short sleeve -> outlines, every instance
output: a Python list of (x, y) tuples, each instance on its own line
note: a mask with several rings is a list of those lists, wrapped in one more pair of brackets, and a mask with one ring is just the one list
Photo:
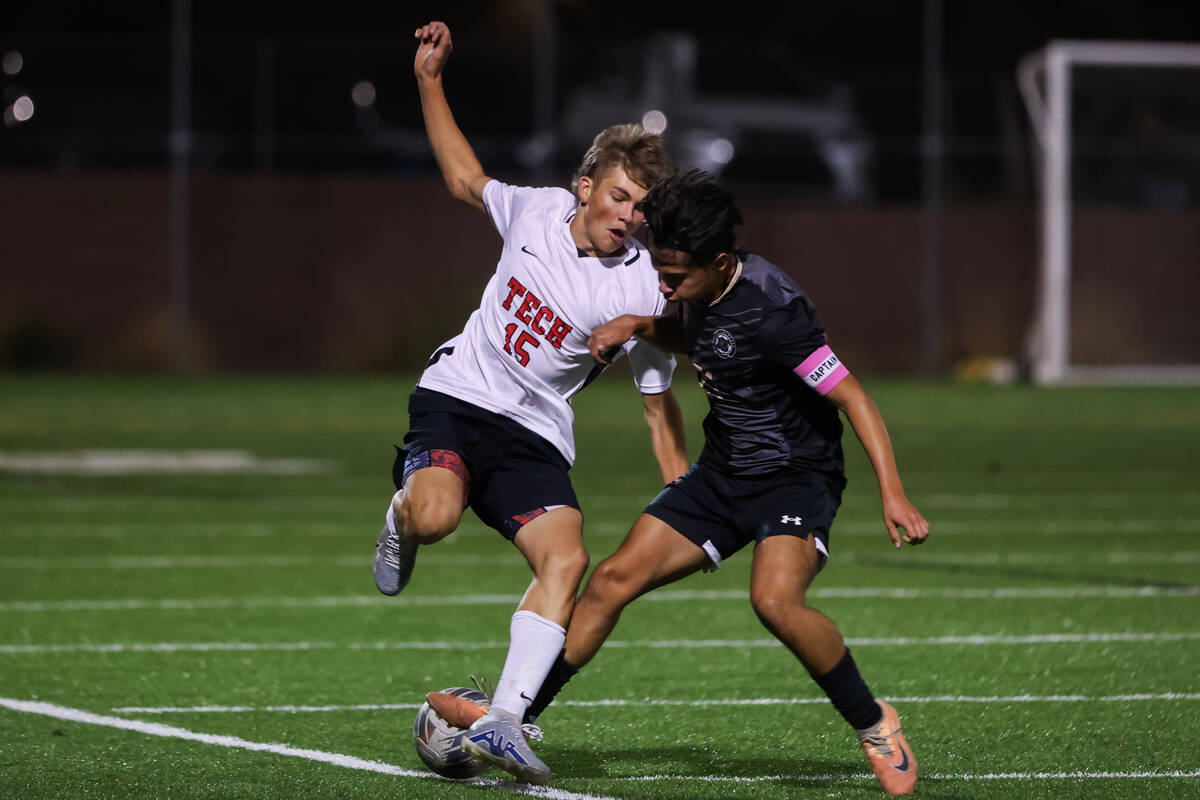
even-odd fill
[(794, 369), (819, 348), (826, 344), (826, 333), (812, 305), (803, 297), (797, 297), (788, 305), (768, 310), (762, 320), (759, 335), (763, 356), (767, 360)]
[(634, 338), (624, 346), (623, 350), (628, 354), (636, 385), (642, 394), (659, 394), (670, 388), (672, 377), (676, 364), (675, 358), (646, 341)]
[(769, 312), (764, 318), (760, 338), (765, 359), (785, 367), (793, 372), (819, 394), (825, 395), (850, 374), (828, 345), (826, 333), (811, 303), (802, 295), (786, 306)]
[(489, 217), (502, 237), (506, 237), (510, 227), (535, 200), (540, 189), (529, 187), (516, 187), (493, 179), (484, 186), (482, 198)]

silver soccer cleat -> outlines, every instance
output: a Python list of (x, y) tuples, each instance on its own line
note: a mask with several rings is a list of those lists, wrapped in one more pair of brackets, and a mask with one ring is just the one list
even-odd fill
[(374, 561), (374, 578), (376, 586), (381, 593), (391, 596), (400, 593), (406, 586), (411, 578), (419, 544), (401, 533), (393, 531), (385, 524), (378, 539)]

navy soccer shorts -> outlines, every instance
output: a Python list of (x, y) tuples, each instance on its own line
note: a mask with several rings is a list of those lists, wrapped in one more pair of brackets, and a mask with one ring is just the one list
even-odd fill
[(410, 428), (404, 439), (407, 452), (401, 450), (392, 475), (399, 489), (413, 471), (431, 466), (441, 466), (456, 472), (467, 487), (467, 503), (484, 523), (512, 540), (521, 527), (547, 511), (566, 506), (579, 509), (579, 504), (568, 474), (569, 464), (552, 444), (511, 419), (438, 392), (418, 387), (409, 400)]
[(751, 541), (758, 543), (769, 536), (790, 535), (805, 538), (812, 536), (824, 562), (828, 558), (830, 529), (840, 504), (845, 482), (844, 476), (815, 471), (759, 476), (731, 476), (701, 462), (692, 466), (686, 474), (665, 488), (644, 511), (663, 521), (706, 551), (715, 568)]

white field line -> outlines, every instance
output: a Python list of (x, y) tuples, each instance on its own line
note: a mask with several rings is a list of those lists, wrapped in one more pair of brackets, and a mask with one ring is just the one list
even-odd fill
[[(464, 650), (507, 649), (508, 641), (467, 642), (421, 641), (333, 642), (325, 641), (303, 641), (299, 642), (196, 642), (29, 644), (0, 645), (0, 654), (10, 655), (78, 652), (103, 653), (243, 652), (341, 650), (363, 651), (422, 650)], [(887, 646), (892, 647), (950, 645), (960, 646), (1113, 643), (1131, 642), (1140, 643), (1189, 641), (1200, 641), (1200, 632), (1156, 633), (1120, 633), (1012, 635), (981, 635), (924, 637), (846, 638), (846, 644), (852, 646)], [(715, 640), (614, 640), (606, 642), (605, 648), (686, 649), (738, 649), (782, 646), (776, 639)]]
[[(1188, 490), (1154, 492), (1074, 493), (1037, 493), (1015, 489), (1011, 494), (946, 494), (914, 496), (915, 504), (923, 510), (1008, 511), (1027, 514), (1034, 510), (1045, 510), (1047, 514), (1060, 513), (1065, 508), (1096, 514), (1100, 508), (1122, 514), (1133, 508), (1155, 508), (1200, 507), (1200, 491)], [(52, 509), (61, 518), (70, 513), (127, 512), (129, 504), (127, 498), (44, 494), (0, 498), (0, 510), (26, 509), (37, 504)], [(307, 511), (323, 519), (336, 519), (344, 510), (344, 496), (335, 494), (311, 494), (307, 495), (263, 495), (256, 500), (258, 510), (279, 509), (290, 512)], [(638, 492), (617, 497), (591, 496), (584, 498), (585, 509), (618, 508), (629, 516), (629, 522), (617, 527), (623, 534), (654, 494)], [(207, 509), (212, 502), (172, 496), (138, 498), (137, 506), (144, 513), (149, 511), (179, 514), (181, 508)], [(1013, 522), (1007, 529), (1024, 529), (1021, 522)], [(380, 498), (385, 510), (387, 496)]]
[[(1099, 519), (1040, 520), (1034, 521), (986, 520), (971, 522), (948, 522), (935, 520), (933, 530), (936, 536), (959, 536), (964, 535), (985, 537), (1022, 535), (1057, 536), (1129, 535), (1151, 533), (1200, 533), (1200, 520), (1190, 517), (1151, 520), (1143, 518), (1129, 520)], [(886, 535), (882, 522), (844, 521), (835, 523), (832, 532), (833, 541), (842, 535), (861, 536)]]
[(1030, 492), (1015, 490), (1010, 493), (959, 493), (915, 494), (912, 499), (919, 508), (946, 509), (995, 510), (1014, 508), (1025, 508), (1049, 505), (1085, 508), (1128, 508), (1128, 504), (1169, 502), (1195, 504), (1200, 503), (1200, 492), (1189, 490), (1138, 493), (1132, 492), (1099, 493), (1091, 492)]
[[(919, 509), (952, 509), (987, 510), (1041, 508), (1045, 507), (1095, 510), (1099, 508), (1111, 508), (1126, 511), (1131, 507), (1160, 507), (1165, 503), (1181, 505), (1200, 505), (1200, 492), (1195, 489), (1170, 489), (1143, 491), (1119, 491), (1109, 492), (1075, 491), (1050, 492), (1032, 491), (1017, 487), (1007, 491), (981, 492), (940, 492), (936, 493), (910, 492), (910, 498)], [(585, 503), (606, 507), (623, 507), (631, 502), (644, 504), (646, 500), (636, 491), (632, 490), (626, 494), (594, 494), (583, 498)]]
[(29, 537), (41, 539), (92, 538), (117, 539), (143, 537), (160, 537), (167, 529), (171, 538), (190, 537), (214, 538), (218, 537), (239, 538), (254, 538), (267, 537), (294, 538), (299, 536), (363, 538), (364, 532), (362, 528), (341, 522), (315, 522), (309, 521), (267, 522), (171, 523), (158, 522), (65, 524), (61, 523), (11, 525), (4, 532), (4, 537)]
[[(1083, 519), (1015, 521), (1005, 520), (984, 520), (972, 522), (935, 521), (934, 530), (936, 536), (1006, 537), (1021, 536), (1118, 536), (1144, 534), (1200, 534), (1200, 519), (1188, 517), (1156, 519)], [(238, 523), (169, 523), (170, 537), (249, 538), (274, 537), (343, 537), (349, 539), (361, 539), (365, 535), (362, 527), (335, 521), (311, 521)], [(114, 539), (160, 536), (167, 525), (163, 523), (92, 523), (86, 524), (12, 524), (3, 531), (3, 537), (64, 538), (105, 538)], [(835, 523), (832, 536), (835, 542), (842, 537), (887, 537), (881, 521), (842, 521)], [(585, 536), (625, 536), (635, 514), (626, 522), (599, 522), (585, 524)], [(460, 536), (497, 538), (499, 534), (468, 519), (456, 533)], [(452, 538), (444, 541), (441, 546), (452, 543)]]
[[(0, 561), (0, 569), (34, 570), (67, 569), (110, 570), (206, 568), (222, 568), (255, 569), (266, 567), (306, 568), (339, 567), (364, 568), (371, 563), (373, 553), (349, 556), (295, 556), (262, 554), (209, 556), (162, 555), (58, 558), (5, 558)], [(423, 563), (456, 566), (527, 566), (525, 559), (518, 554), (505, 553), (492, 555), (442, 555), (434, 553), (421, 559)]]
[[(1183, 779), (1200, 777), (1200, 770), (1180, 770), (1160, 772), (1092, 772), (1086, 771), (1062, 772), (1021, 773), (952, 774), (938, 773), (921, 775), (920, 781), (977, 781), (1000, 780), (1018, 781), (1142, 779)], [(660, 774), (648, 776), (612, 776), (609, 780), (648, 782), (680, 781), (710, 783), (741, 783), (745, 784), (791, 782), (816, 783), (841, 783), (855, 781), (874, 781), (874, 775), (838, 775), (832, 774), (814, 775), (730, 776), (693, 775), (671, 775)]]
[[(1021, 551), (957, 553), (930, 552), (923, 550), (918, 556), (914, 556), (909, 560), (921, 564), (976, 565), (1011, 565), (1034, 566), (1045, 564), (1074, 565), (1165, 565), (1200, 563), (1200, 551), (1149, 552), (1143, 551), (1116, 551), (1092, 553), (1042, 552), (1029, 550)], [(832, 558), (850, 563), (857, 563), (864, 560), (877, 561), (878, 555), (856, 552), (839, 555), (835, 548)]]
[[(216, 746), (295, 757), (329, 764), (340, 767), (398, 776), (437, 780), (442, 780), (430, 772), (411, 770), (385, 763), (342, 754), (289, 746), (284, 744), (249, 741), (238, 737), (197, 732), (178, 727), (108, 716), (42, 702), (25, 701), (0, 697), (0, 706), (16, 711), (50, 717), (68, 721), (132, 731), (148, 735), (194, 741)], [(527, 786), (487, 779), (476, 779), (470, 783), (501, 788), (522, 794), (559, 800), (615, 800), (596, 796), (543, 787)]]
[(33, 474), (114, 475), (155, 474), (242, 474), (305, 475), (331, 472), (333, 463), (323, 459), (291, 458), (261, 459), (248, 451), (234, 450), (81, 450), (49, 452), (0, 452), (0, 472)]
[[(963, 696), (953, 695), (922, 697), (882, 697), (890, 703), (910, 704), (943, 703), (986, 704), (1023, 703), (1128, 702), (1200, 700), (1200, 693), (1133, 694), (1104, 696), (1060, 695)], [(114, 713), (163, 714), (180, 713), (236, 713), (259, 712), (308, 713), (396, 710), (416, 710), (422, 703), (394, 703), (388, 704), (326, 705), (228, 706), (209, 705), (186, 707), (169, 706), (165, 707), (128, 706), (110, 709)], [(663, 706), (710, 707), (815, 705), (829, 704), (826, 697), (814, 698), (742, 698), (683, 700), (661, 699), (610, 699), (587, 701), (556, 701), (556, 705), (587, 708)]]
[[(393, 765), (346, 755), (271, 743), (255, 742), (231, 736), (201, 733), (178, 727), (102, 715), (47, 703), (0, 698), (0, 706), (11, 710), (75, 722), (132, 731), (148, 735), (187, 740), (211, 745), (301, 758), (347, 768), (405, 777), (436, 779), (430, 773), (406, 769)], [(923, 776), (923, 780), (953, 781), (958, 780), (1046, 780), (1200, 778), (1200, 770), (1163, 772), (1077, 772), (952, 774), (932, 774)], [(610, 779), (649, 782), (670, 781), (750, 783), (790, 781), (818, 782), (870, 781), (874, 776), (864, 775), (726, 776), (655, 775), (649, 776), (615, 777)], [(477, 779), (471, 783), (496, 787), (523, 794), (555, 800), (610, 800), (614, 799), (544, 787), (526, 786), (484, 779)]]
[[(123, 730), (171, 739), (179, 739), (255, 752), (266, 752), (359, 770), (390, 775), (438, 780), (429, 773), (342, 754), (259, 741), (250, 741), (233, 736), (203, 733), (164, 724), (106, 716), (64, 706), (0, 697), (0, 706), (13, 710), (67, 721)], [(1166, 772), (993, 772), (974, 775), (953, 775), (935, 774), (922, 776), (924, 781), (981, 781), (1110, 780), (1114, 778), (1179, 778), (1200, 777), (1200, 770), (1177, 770)], [(681, 781), (712, 783), (755, 783), (789, 781), (819, 782), (872, 781), (873, 775), (768, 775), (746, 776), (684, 775), (644, 775), (609, 779), (644, 782)], [(506, 789), (516, 793), (554, 800), (615, 800), (600, 796), (544, 787), (521, 786), (517, 784), (476, 778), (472, 783)]]
[[(518, 594), (491, 594), (444, 596), (402, 596), (391, 598), (375, 594), (319, 597), (260, 597), (238, 598), (228, 597), (101, 600), (15, 601), (0, 602), (0, 613), (9, 612), (29, 613), (66, 611), (77, 612), (96, 611), (242, 609), (273, 608), (302, 608), (379, 606), (383, 607), (430, 606), (514, 605), (522, 598)], [(1171, 587), (1149, 586), (1114, 587), (1001, 587), (989, 589), (834, 587), (810, 590), (809, 597), (821, 599), (932, 599), (1033, 601), (1048, 599), (1123, 599), (1200, 597), (1200, 585)], [(637, 602), (669, 602), (702, 600), (750, 602), (747, 588), (726, 590), (664, 590), (645, 595)]]
[[(912, 494), (911, 498), (919, 508), (982, 510), (1048, 508), (1050, 515), (1068, 508), (1094, 512), (1098, 509), (1114, 509), (1115, 513), (1128, 513), (1130, 508), (1163, 508), (1164, 504), (1200, 506), (1200, 491), (1187, 489), (1152, 491), (1076, 492), (1039, 492), (1016, 488), (1009, 492)], [(103, 498), (87, 495), (69, 496), (58, 493), (0, 497), (0, 507), (25, 507), (34, 503), (51, 504), (58, 511), (125, 505), (127, 500), (115, 497)], [(259, 507), (276, 507), (290, 509), (325, 509), (325, 519), (335, 520), (344, 500), (339, 494), (285, 495), (264, 495), (259, 498)], [(588, 508), (611, 508), (626, 509), (630, 515), (630, 523), (654, 495), (654, 489), (632, 489), (624, 494), (591, 494), (582, 498), (586, 515)], [(141, 500), (142, 505), (151, 504), (155, 507), (177, 507), (181, 500), (175, 497), (163, 496)], [(379, 495), (379, 503), (386, 510), (387, 495)], [(866, 499), (870, 496), (865, 490), (861, 498)], [(205, 502), (186, 500), (188, 504)]]
[[(370, 562), (371, 554), (345, 556), (301, 556), (255, 554), (211, 556), (162, 555), (55, 558), (30, 557), (6, 558), (0, 560), (0, 569), (31, 570), (55, 570), (68, 569), (109, 570), (217, 568), (256, 569), (267, 567), (292, 568), (361, 568)], [(909, 559), (912, 564), (985, 566), (990, 565), (1011, 565), (1034, 566), (1046, 564), (1073, 565), (1167, 565), (1200, 563), (1200, 551), (1147, 552), (1143, 551), (1116, 551), (1085, 554), (1064, 552), (1010, 551), (1003, 552), (941, 553), (925, 550)], [(527, 561), (518, 554), (505, 552), (497, 554), (449, 554), (433, 553), (422, 558), (422, 563), (449, 566), (527, 567)], [(889, 551), (881, 550), (879, 554), (858, 552), (839, 553), (835, 548), (832, 559), (844, 563), (875, 562)]]

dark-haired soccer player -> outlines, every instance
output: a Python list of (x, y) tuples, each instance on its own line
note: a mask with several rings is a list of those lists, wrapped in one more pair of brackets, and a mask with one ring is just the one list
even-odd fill
[(762, 623), (792, 651), (856, 732), (883, 788), (893, 794), (908, 793), (915, 785), (918, 767), (891, 706), (873, 697), (833, 621), (807, 604), (806, 589), (828, 559), (830, 530), (845, 483), (839, 411), (847, 417), (874, 467), (882, 499), (883, 521), (894, 545), (922, 543), (929, 534), (929, 524), (905, 496), (883, 419), (873, 401), (832, 351), (811, 301), (790, 277), (763, 258), (736, 248), (734, 226), (743, 221), (733, 197), (704, 172), (690, 171), (655, 185), (643, 200), (652, 257), (663, 295), (675, 304), (671, 315), (624, 315), (593, 331), (589, 343), (593, 356), (604, 362), (604, 353), (636, 335), (691, 358), (711, 409), (704, 423), (706, 444), (697, 464), (653, 499), (617, 551), (596, 568), (575, 608), (564, 649), (528, 715), (535, 718), (566, 680), (593, 657), (615, 626), (624, 607), (644, 593), (703, 569), (711, 570), (747, 544), (754, 542), (750, 599)]
[[(427, 133), (444, 180), (453, 197), (488, 214), (505, 242), (495, 273), (464, 330), (433, 353), (409, 402), (410, 426), (394, 476), (397, 488), (377, 544), (374, 573), (379, 591), (394, 596), (407, 585), (419, 545), (438, 542), (456, 529), (467, 506), (514, 544), (530, 564), (534, 578), (512, 618), (510, 646), (489, 713), (464, 733), (463, 746), (528, 782), (545, 782), (550, 770), (530, 749), (522, 732), (522, 717), (563, 646), (578, 587), (590, 559), (582, 541), (582, 515), (567, 472), (574, 458), (572, 398), (601, 371), (588, 352), (591, 329), (622, 313), (657, 314), (665, 307), (647, 251), (632, 236), (642, 223), (640, 202), (651, 184), (670, 172), (662, 139), (635, 125), (615, 126), (600, 133), (578, 169), (571, 189), (514, 187), (489, 178), (453, 118), (442, 87), (442, 73), (453, 47), (447, 25), (434, 21), (418, 29), (414, 66)], [(669, 387), (675, 359), (647, 343), (626, 348), (644, 403), (654, 451), (664, 480), (674, 480), (687, 468), (682, 417)]]

